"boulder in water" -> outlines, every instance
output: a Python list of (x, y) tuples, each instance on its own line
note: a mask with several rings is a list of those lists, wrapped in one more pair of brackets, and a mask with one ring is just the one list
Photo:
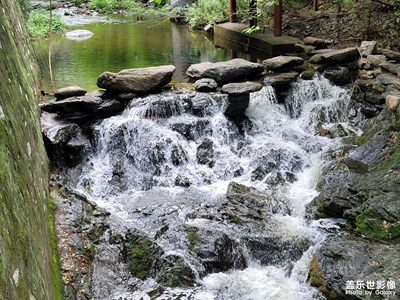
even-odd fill
[(165, 65), (165, 66), (131, 69), (123, 70), (117, 73), (105, 72), (100, 75), (97, 81), (98, 87), (114, 91), (129, 93), (147, 93), (161, 88), (170, 82), (173, 74), (176, 68), (172, 65)]
[(78, 41), (82, 41), (90, 38), (94, 35), (93, 33), (87, 30), (75, 30), (66, 33), (65, 36), (68, 39)]
[(357, 47), (349, 47), (351, 48), (347, 48), (339, 50), (330, 51), (326, 53), (321, 54), (322, 63), (323, 62), (334, 64), (339, 64), (351, 61), (356, 61), (359, 56), (359, 52)]
[(264, 68), (261, 64), (248, 62), (247, 60), (237, 58), (229, 61), (223, 62), (219, 62), (215, 63), (207, 62), (196, 64), (191, 65), (188, 69), (186, 73), (188, 76), (194, 79), (207, 78), (211, 78), (215, 80), (218, 84), (223, 84), (257, 76), (261, 74), (264, 70)]
[(206, 165), (210, 167), (211, 168), (215, 165), (214, 154), (214, 149), (213, 145), (214, 145), (213, 141), (207, 138), (198, 146), (196, 154), (197, 162), (200, 164)]
[(351, 80), (351, 76), (349, 71), (346, 67), (338, 66), (330, 66), (323, 72), (323, 76), (330, 80), (330, 81), (336, 85), (343, 85), (348, 84)]

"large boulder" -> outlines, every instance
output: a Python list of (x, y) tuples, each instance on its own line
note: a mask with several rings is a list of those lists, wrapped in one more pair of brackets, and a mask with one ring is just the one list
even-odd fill
[(218, 86), (217, 82), (213, 79), (209, 78), (203, 78), (198, 80), (194, 83), (194, 87), (196, 91), (203, 92), (212, 92), (216, 90)]
[(222, 86), (221, 92), (230, 95), (234, 95), (247, 94), (261, 90), (263, 86), (259, 83), (251, 82), (245, 82), (241, 83), (232, 83), (226, 84)]
[(229, 61), (213, 63), (209, 62), (205, 62), (191, 65), (188, 69), (186, 73), (189, 77), (195, 79), (206, 78), (210, 78), (214, 79), (217, 83), (221, 85), (226, 83), (253, 77), (258, 75), (264, 72), (264, 67), (260, 64), (256, 63), (252, 63), (243, 59), (238, 58)]
[(300, 57), (294, 56), (278, 56), (268, 59), (267, 59), (262, 62), (266, 69), (269, 70), (277, 72), (283, 71), (287, 71), (293, 68), (294, 66), (303, 65), (304, 61), (304, 59)]
[(338, 66), (332, 66), (328, 68), (323, 72), (323, 76), (330, 80), (332, 82), (336, 85), (343, 85), (348, 84), (351, 80), (351, 76), (349, 71), (346, 67)]
[(161, 88), (170, 82), (176, 68), (172, 65), (165, 65), (165, 66), (142, 68), (130, 69), (123, 70), (117, 73), (105, 72), (100, 75), (97, 81), (98, 87), (113, 91), (133, 93), (147, 93)]
[(358, 49), (359, 49), (359, 52), (362, 57), (366, 57), (375, 53), (376, 49), (377, 43), (376, 41), (363, 41)]
[(339, 64), (351, 61), (356, 61), (359, 55), (359, 52), (357, 47), (350, 47), (352, 48), (347, 48), (339, 50), (336, 50), (321, 54), (322, 63), (323, 62), (335, 64)]

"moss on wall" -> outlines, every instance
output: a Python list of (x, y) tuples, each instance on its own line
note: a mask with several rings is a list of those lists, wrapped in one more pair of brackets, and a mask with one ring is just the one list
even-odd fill
[(19, 6), (20, 1), (10, 0), (0, 0), (0, 144), (0, 299), (62, 299), (57, 266), (57, 261), (53, 259), (57, 249), (52, 249), (50, 236), (54, 236), (54, 232), (50, 232), (51, 218), (51, 212), (48, 207), (48, 196), (47, 187), (48, 175), (46, 155), (42, 142), (36, 102), (37, 98), (35, 64), (27, 36), (22, 12)]

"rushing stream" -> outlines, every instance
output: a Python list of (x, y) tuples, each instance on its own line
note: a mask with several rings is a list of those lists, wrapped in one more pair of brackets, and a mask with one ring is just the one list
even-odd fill
[[(95, 127), (96, 148), (79, 170), (82, 174), (78, 177), (77, 188), (85, 192), (89, 198), (111, 213), (109, 228), (97, 246), (94, 262), (93, 286), (95, 299), (186, 299), (219, 300), (317, 299), (317, 291), (306, 283), (312, 253), (324, 237), (321, 226), (335, 226), (327, 220), (323, 222), (310, 222), (305, 219), (306, 206), (318, 193), (315, 188), (322, 165), (329, 160), (329, 152), (339, 148), (341, 139), (324, 137), (316, 134), (316, 127), (322, 124), (326, 128), (333, 128), (339, 124), (346, 129), (348, 95), (346, 90), (331, 85), (326, 79), (317, 77), (308, 81), (299, 80), (292, 85), (284, 104), (278, 104), (273, 88), (267, 87), (252, 95), (246, 114), (251, 122), (242, 130), (224, 116), (221, 96), (204, 94), (177, 93), (170, 91), (133, 100), (122, 114), (105, 120)], [(144, 281), (131, 277), (126, 263), (121, 261), (121, 248), (114, 240), (117, 233), (123, 237), (130, 231), (139, 232), (153, 241), (163, 250), (162, 259), (178, 257), (194, 276), (195, 287), (185, 288), (165, 288), (154, 294), (157, 285), (154, 274)], [(259, 201), (227, 200), (227, 190), (241, 189), (243, 185), (254, 187), (248, 194)]]

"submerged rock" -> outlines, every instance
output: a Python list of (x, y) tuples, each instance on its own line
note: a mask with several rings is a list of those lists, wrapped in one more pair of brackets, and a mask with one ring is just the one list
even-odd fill
[(72, 40), (78, 41), (82, 41), (90, 38), (94, 35), (93, 33), (87, 30), (72, 30), (74, 31), (67, 32), (65, 35), (66, 38)]
[(249, 78), (254, 77), (260, 74), (264, 71), (264, 67), (261, 65), (256, 63), (252, 63), (245, 60), (237, 58), (229, 61), (223, 62), (219, 62), (215, 63), (207, 62), (196, 64), (191, 65), (188, 69), (186, 73), (188, 76), (194, 79), (207, 78), (211, 78), (215, 80), (218, 84), (223, 84), (240, 80), (248, 79)]
[(129, 69), (123, 70), (117, 73), (105, 72), (99, 76), (97, 83), (98, 87), (113, 91), (139, 93), (147, 93), (161, 88), (170, 82), (173, 74), (176, 68), (172, 65), (166, 65), (164, 66), (143, 68)]

